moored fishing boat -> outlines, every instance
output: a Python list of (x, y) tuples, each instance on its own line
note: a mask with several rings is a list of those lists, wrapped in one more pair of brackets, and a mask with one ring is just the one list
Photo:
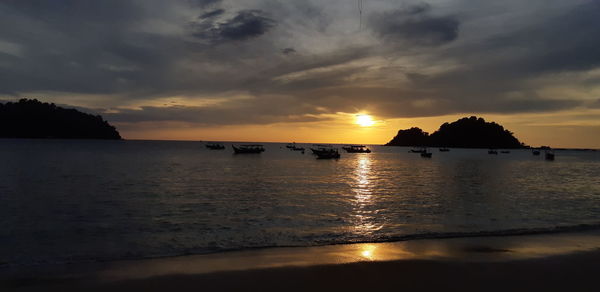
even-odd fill
[(425, 151), (424, 148), (420, 148), (422, 149), (413, 149), (409, 150), (409, 153), (423, 153)]
[(349, 145), (351, 146), (346, 146), (342, 147), (346, 152), (351, 153), (371, 153), (371, 150), (364, 145)]
[(426, 158), (430, 158), (432, 157), (432, 153), (427, 151), (427, 148), (423, 148), (421, 153), (420, 154), (421, 157)]
[(312, 145), (314, 146), (309, 148), (315, 156), (318, 152), (327, 151), (328, 151), (334, 148), (333, 147), (332, 145), (320, 144), (314, 144)]
[(314, 151), (312, 152), (317, 155), (317, 159), (337, 159), (341, 157), (341, 156), (339, 153), (338, 149), (334, 148), (331, 148), (327, 149), (322, 149), (320, 150), (310, 149)]
[(208, 143), (204, 146), (209, 149), (212, 150), (224, 150), (225, 148), (225, 146), (223, 144), (219, 143)]
[(551, 161), (555, 160), (555, 155), (553, 150), (549, 149), (545, 150), (545, 159)]
[(255, 144), (248, 144), (246, 145), (239, 145), (241, 146), (237, 147), (234, 145), (232, 145), (235, 154), (257, 154), (261, 153), (265, 151), (263, 145)]
[(286, 146), (286, 148), (290, 149), (292, 151), (303, 151), (301, 152), (305, 151), (305, 148), (300, 146), (297, 146), (296, 143), (293, 143), (293, 146), (292, 144), (290, 148), (290, 145)]

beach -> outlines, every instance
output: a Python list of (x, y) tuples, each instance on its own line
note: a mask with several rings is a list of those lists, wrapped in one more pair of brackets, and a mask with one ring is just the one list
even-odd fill
[(186, 291), (291, 291), (328, 290), (339, 291), (378, 290), (437, 291), (441, 289), (467, 291), (596, 291), (597, 280), (594, 275), (600, 266), (600, 232), (581, 232), (516, 236), (415, 240), (402, 242), (349, 244), (294, 248), (275, 248), (130, 261), (79, 264), (44, 267), (3, 269), (0, 285), (3, 291), (165, 291), (169, 290)]

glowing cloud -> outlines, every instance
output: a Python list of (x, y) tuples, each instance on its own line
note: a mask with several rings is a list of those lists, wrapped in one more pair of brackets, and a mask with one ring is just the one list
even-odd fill
[(375, 122), (372, 117), (372, 116), (365, 114), (360, 114), (356, 116), (355, 123), (363, 127), (367, 127), (372, 126), (376, 123)]

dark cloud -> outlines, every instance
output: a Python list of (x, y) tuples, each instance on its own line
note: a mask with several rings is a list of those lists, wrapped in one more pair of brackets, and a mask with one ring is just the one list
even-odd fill
[[(113, 110), (123, 104), (155, 104), (152, 99), (177, 96), (220, 99), (216, 106), (196, 107), (144, 107), (140, 110), (122, 110), (118, 113), (104, 114), (111, 120), (126, 123), (153, 121), (182, 121), (205, 124), (266, 123), (314, 120), (321, 113), (368, 111), (386, 118), (428, 116), (467, 112), (488, 113), (548, 112), (585, 106), (598, 108), (598, 103), (583, 103), (568, 96), (546, 96), (542, 93), (545, 85), (574, 86), (578, 79), (562, 80), (559, 74), (575, 72), (578, 76), (600, 67), (600, 17), (600, 5), (596, 2), (579, 1), (575, 4), (555, 1), (544, 6), (564, 5), (554, 10), (536, 9), (536, 16), (522, 20), (512, 29), (504, 28), (488, 32), (495, 26), (489, 19), (500, 22), (513, 23), (503, 14), (495, 12), (481, 16), (480, 7), (492, 5), (483, 2), (451, 9), (421, 4), (399, 9), (391, 5), (372, 13), (368, 23), (370, 29), (358, 33), (344, 20), (356, 15), (325, 1), (259, 1), (251, 10), (248, 3), (192, 0), (97, 1), (79, 0), (35, 1), (7, 0), (0, 3), (0, 94), (19, 95), (34, 92), (97, 94), (115, 100)], [(516, 12), (533, 4), (515, 1), (505, 5)], [(592, 76), (580, 82), (582, 88), (593, 89), (598, 84)], [(228, 99), (232, 96), (246, 96), (247, 100)]]
[(385, 40), (394, 41), (399, 41), (404, 43), (420, 45), (438, 45), (454, 41), (458, 36), (460, 22), (456, 18), (449, 16), (435, 16), (431, 15), (431, 6), (427, 4), (423, 3), (403, 9), (386, 12), (373, 13), (369, 19), (369, 26), (376, 35)]
[(213, 43), (221, 43), (227, 41), (241, 41), (257, 37), (263, 35), (275, 26), (275, 21), (268, 17), (266, 13), (260, 10), (242, 10), (233, 18), (221, 22), (213, 19), (214, 15), (208, 18), (204, 17), (202, 21), (193, 23), (192, 26), (195, 30), (193, 35), (200, 39)]
[(595, 49), (600, 46), (600, 2), (590, 2), (570, 7), (560, 14), (545, 18), (535, 19), (533, 24), (514, 32), (500, 34), (486, 39), (478, 43), (448, 51), (447, 57), (454, 56), (479, 65), (491, 73), (511, 71), (522, 77), (526, 75), (536, 75), (553, 72), (589, 70), (600, 65), (600, 56)]
[(324, 121), (330, 119), (316, 116), (319, 112), (314, 106), (303, 104), (294, 98), (270, 96), (258, 99), (244, 100), (239, 100), (229, 103), (228, 102), (212, 107), (188, 106), (176, 106), (160, 107), (146, 106), (139, 109), (121, 109), (117, 112), (101, 113), (102, 110), (87, 109), (86, 111), (100, 113), (109, 121), (117, 123), (134, 123), (145, 122), (174, 121), (202, 125), (224, 125), (247, 124), (267, 124), (285, 122), (290, 123)]
[(221, 15), (225, 13), (225, 10), (223, 9), (216, 9), (205, 13), (200, 16), (199, 17), (199, 18), (205, 20), (203, 19), (208, 19), (216, 17)]
[[(187, 38), (179, 35), (156, 31), (160, 26), (153, 27), (153, 22), (160, 24), (169, 21), (183, 28), (190, 22), (180, 17), (178, 9), (190, 7), (185, 6), (177, 8), (177, 2), (149, 1), (147, 7), (133, 5), (134, 1), (110, 1), (54, 1), (57, 7), (46, 2), (42, 5), (24, 5), (32, 1), (15, 1), (13, 6), (0, 1), (0, 75), (5, 85), (0, 87), (0, 93), (15, 95), (25, 92), (38, 91), (49, 91), (91, 94), (118, 94), (131, 99), (150, 99), (156, 96), (237, 90), (245, 77), (227, 72), (228, 67), (239, 68), (239, 61), (258, 53), (258, 47), (245, 49), (238, 44), (233, 48), (216, 48), (190, 43)], [(250, 28), (256, 21), (270, 23), (262, 18), (261, 13), (254, 11), (245, 11), (217, 26), (213, 32), (216, 39), (240, 39), (250, 36), (258, 30)], [(223, 67), (222, 72), (212, 72), (209, 76), (199, 67), (193, 69), (195, 76), (189, 76), (191, 64)], [(197, 16), (213, 12), (211, 19), (217, 19), (222, 10), (212, 8), (208, 10), (199, 9)], [(19, 52), (10, 55), (3, 52), (3, 43), (15, 44)], [(176, 64), (186, 64), (183, 68)], [(280, 51), (274, 47), (273, 52)]]
[[(600, 43), (600, 2), (594, 1), (588, 4), (579, 6), (568, 10), (563, 14), (520, 34), (513, 36), (514, 41), (523, 44), (527, 44), (530, 48), (530, 54), (524, 58), (529, 70), (536, 72), (559, 71), (571, 71), (588, 70), (600, 65), (600, 55), (598, 51)], [(531, 35), (535, 35), (535, 41), (531, 43)]]
[(158, 12), (162, 7), (155, 7), (156, 11), (148, 9), (144, 12), (131, 1), (77, 1), (60, 0), (56, 1), (10, 1), (0, 2), (0, 34), (2, 41), (17, 44), (19, 49), (15, 58), (0, 66), (0, 75), (9, 86), (1, 86), (0, 93), (14, 93), (32, 91), (48, 91), (90, 93), (113, 93), (124, 90), (129, 90), (157, 77), (157, 71), (173, 60), (164, 44), (171, 37), (139, 31), (135, 26), (139, 23), (148, 20), (150, 15)]
[(284, 55), (292, 55), (298, 52), (293, 48), (285, 48), (281, 50)]
[[(461, 43), (452, 47), (430, 52), (424, 62), (428, 64), (450, 60), (459, 65), (441, 72), (426, 74), (407, 70), (405, 74), (409, 82), (402, 91), (398, 91), (395, 95), (389, 95), (379, 103), (378, 110), (388, 116), (432, 116), (445, 114), (470, 112), (479, 113), (504, 113), (549, 112), (575, 108), (587, 105), (584, 101), (566, 96), (543, 96), (538, 91), (545, 86), (542, 80), (550, 78), (549, 84), (555, 84), (561, 80), (556, 78), (557, 74), (579, 72), (583, 73), (600, 66), (600, 57), (594, 48), (600, 46), (600, 6), (596, 3), (585, 3), (564, 10), (551, 16), (535, 19), (518, 30), (491, 35), (475, 42)], [(577, 86), (576, 81), (564, 79), (564, 87)], [(420, 13), (418, 8), (414, 13)]]
[[(132, 1), (107, 0), (105, 1), (83, 0), (65, 0), (43, 1), (26, 0), (22, 1), (18, 0), (8, 0), (0, 2), (0, 5), (6, 14), (12, 13), (30, 18), (32, 22), (42, 23), (49, 28), (61, 29), (72, 33), (80, 30), (82, 25), (89, 29), (94, 27), (98, 22), (105, 24), (107, 29), (125, 23), (130, 23), (139, 18), (142, 14), (137, 5)], [(31, 31), (30, 34), (34, 34), (39, 33), (39, 31)]]
[(222, 0), (188, 0), (191, 5), (202, 7), (205, 7), (217, 4), (218, 3), (222, 2)]

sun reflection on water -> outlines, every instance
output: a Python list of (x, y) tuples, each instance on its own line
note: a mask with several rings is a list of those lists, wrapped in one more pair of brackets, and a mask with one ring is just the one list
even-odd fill
[(377, 214), (377, 210), (373, 210), (374, 202), (373, 188), (372, 183), (372, 158), (367, 154), (361, 154), (356, 160), (356, 165), (354, 173), (354, 181), (352, 189), (354, 193), (353, 208), (354, 230), (357, 234), (366, 235), (378, 230), (382, 227), (376, 223), (375, 216)]

